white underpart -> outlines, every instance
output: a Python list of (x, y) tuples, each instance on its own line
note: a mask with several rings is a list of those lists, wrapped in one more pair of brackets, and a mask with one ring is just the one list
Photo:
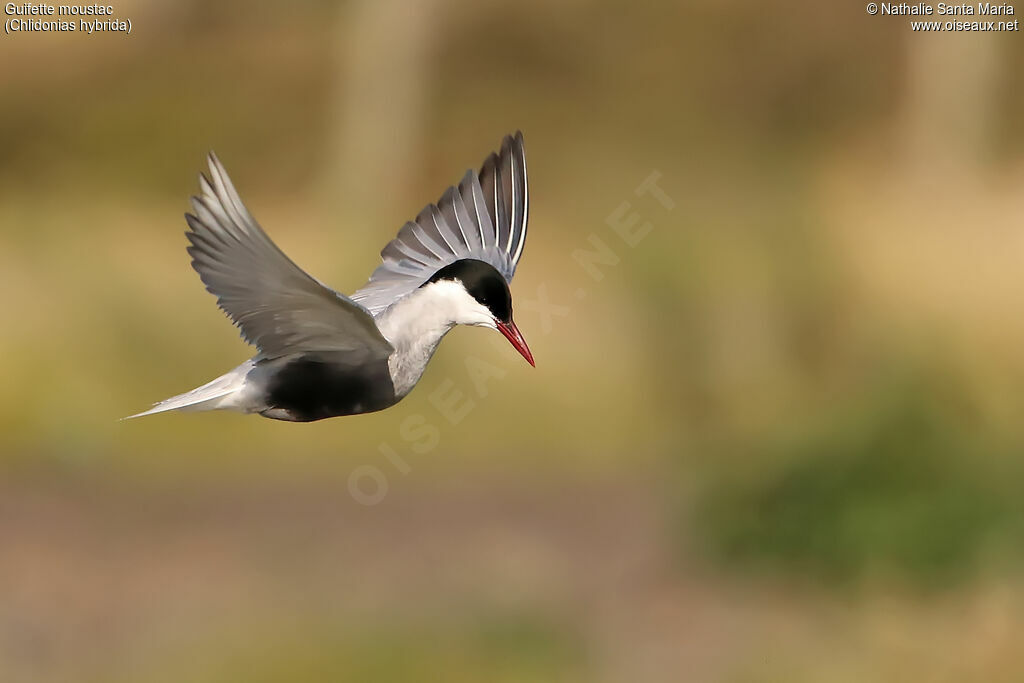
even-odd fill
[[(495, 320), (489, 310), (474, 299), (459, 282), (446, 280), (420, 287), (382, 311), (375, 320), (381, 332), (395, 350), (389, 358), (389, 369), (397, 398), (402, 398), (415, 386), (444, 335), (457, 324), (487, 327), (497, 329)], [(278, 370), (274, 362), (257, 365), (257, 356), (205, 385), (157, 403), (149, 410), (129, 417), (133, 418), (173, 410), (231, 410), (245, 413), (260, 412), (267, 407), (261, 402), (268, 377)]]
[(397, 397), (404, 397), (415, 386), (444, 335), (456, 325), (469, 325), (496, 328), (494, 317), (488, 309), (474, 299), (458, 281), (443, 280), (418, 288), (380, 313), (376, 320), (379, 329), (395, 350), (389, 359), (389, 368)]

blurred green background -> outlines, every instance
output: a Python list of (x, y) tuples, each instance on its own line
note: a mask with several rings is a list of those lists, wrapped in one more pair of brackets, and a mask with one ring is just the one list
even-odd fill
[[(0, 681), (1012, 681), (1024, 671), (1024, 502), (1024, 427), (1024, 47), (1018, 33), (918, 35), (902, 17), (867, 16), (861, 3), (776, 2), (445, 2), (118, 2), (114, 14), (132, 19), (132, 35), (27, 33), (0, 36), (0, 293)], [(513, 288), (518, 321), (539, 363), (531, 370), (498, 335), (472, 328), (453, 331), (412, 395), (385, 413), (296, 425), (230, 414), (169, 414), (126, 423), (116, 419), (210, 380), (251, 355), (188, 265), (182, 216), (208, 150), (216, 149), (254, 215), (291, 258), (344, 293), (359, 288), (394, 232), (518, 127), (525, 131), (531, 176), (531, 236)], [(644, 237), (630, 246), (612, 226), (629, 220)], [(603, 263), (585, 268), (580, 254), (602, 248)], [(664, 195), (636, 191), (652, 177)]]

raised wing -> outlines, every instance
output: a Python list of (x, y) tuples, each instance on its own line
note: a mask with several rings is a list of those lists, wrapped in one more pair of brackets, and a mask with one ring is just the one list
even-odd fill
[(216, 296), (220, 307), (240, 329), (243, 339), (257, 347), (266, 359), (304, 351), (369, 351), (386, 357), (392, 350), (365, 308), (317, 281), (292, 262), (269, 238), (245, 207), (219, 160), (212, 152), (208, 158), (210, 179), (200, 174), (201, 196), (191, 198), (194, 213), (185, 216), (191, 230), (185, 233), (192, 245), (187, 249), (192, 258), (192, 264), (208, 290)]
[(484, 162), (478, 174), (468, 171), (457, 187), (449, 187), (437, 203), (425, 207), (414, 221), (406, 223), (395, 238), (381, 251), (382, 263), (372, 274), (367, 283), (352, 295), (352, 299), (364, 306), (375, 316), (399, 299), (415, 290), (440, 269), (457, 260), (470, 258), (488, 262), (510, 283), (525, 245), (528, 217), (528, 182), (523, 137), (520, 131), (505, 137), (499, 154), (492, 153)]

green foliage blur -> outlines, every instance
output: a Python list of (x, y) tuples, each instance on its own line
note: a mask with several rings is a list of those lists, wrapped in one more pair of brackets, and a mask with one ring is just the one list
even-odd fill
[(866, 580), (898, 580), (902, 585), (932, 590), (958, 584), (993, 561), (1019, 561), (1021, 523), (1024, 519), (1016, 484), (1020, 479), (1020, 463), (1012, 459), (1016, 449), (1000, 453), (997, 446), (977, 438), (976, 426), (959, 403), (955, 380), (943, 382), (941, 369), (909, 376), (897, 369), (897, 376), (881, 378), (867, 396), (851, 398), (834, 420), (789, 444), (745, 444), (744, 456), (784, 462), (754, 478), (727, 472), (705, 490), (695, 518), (707, 547), (722, 563), (748, 571), (770, 571), (852, 587)]

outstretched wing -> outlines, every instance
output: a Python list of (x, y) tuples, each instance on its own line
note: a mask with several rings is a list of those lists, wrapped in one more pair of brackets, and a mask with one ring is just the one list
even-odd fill
[(476, 259), (489, 263), (510, 283), (525, 245), (528, 217), (528, 187), (526, 162), (522, 133), (518, 132), (513, 136), (505, 136), (499, 154), (492, 153), (484, 162), (478, 174), (468, 171), (457, 187), (449, 187), (437, 203), (425, 207), (414, 221), (406, 223), (395, 238), (381, 252), (382, 264), (374, 271), (366, 284), (352, 295), (353, 300), (363, 305), (375, 316), (399, 299), (415, 290), (444, 266), (461, 259)]
[(372, 317), (365, 308), (322, 284), (303, 271), (272, 242), (245, 207), (219, 160), (212, 152), (208, 158), (210, 179), (200, 174), (201, 196), (191, 198), (194, 215), (186, 214), (192, 264), (208, 290), (216, 296), (219, 305), (239, 328), (244, 339), (258, 348), (264, 357), (271, 358), (302, 351), (372, 351), (387, 356), (393, 350), (377, 329)]

